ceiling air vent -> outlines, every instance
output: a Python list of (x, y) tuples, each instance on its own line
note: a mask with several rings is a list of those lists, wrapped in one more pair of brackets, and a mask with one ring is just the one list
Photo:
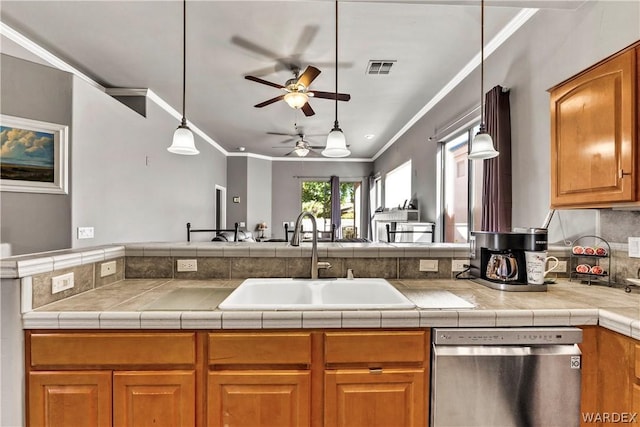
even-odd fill
[(366, 74), (383, 75), (389, 74), (392, 66), (397, 60), (370, 60), (367, 67)]

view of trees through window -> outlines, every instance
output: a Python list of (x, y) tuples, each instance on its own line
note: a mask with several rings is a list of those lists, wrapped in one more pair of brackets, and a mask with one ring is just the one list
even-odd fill
[[(329, 181), (302, 181), (302, 210), (311, 212), (317, 218), (317, 226), (320, 231), (331, 231), (331, 185)], [(340, 182), (340, 189), (341, 224), (343, 237), (358, 237), (357, 229), (358, 205), (355, 200), (359, 199), (360, 182)], [(311, 224), (306, 225), (303, 220), (303, 227), (306, 231), (311, 229)]]

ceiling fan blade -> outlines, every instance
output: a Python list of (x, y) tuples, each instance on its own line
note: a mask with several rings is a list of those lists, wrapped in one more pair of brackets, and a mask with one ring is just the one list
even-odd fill
[(280, 89), (284, 89), (284, 86), (281, 85), (276, 83), (270, 82), (254, 76), (245, 76), (245, 79), (270, 86)]
[(313, 95), (313, 97), (318, 98), (328, 99), (335, 100), (337, 97), (337, 100), (342, 101), (349, 101), (351, 97), (350, 94), (336, 93), (332, 92), (316, 91), (312, 91)]
[(284, 95), (280, 95), (280, 96), (270, 99), (261, 103), (255, 105), (254, 107), (259, 108), (261, 108), (274, 103), (276, 102), (284, 99)]
[(266, 132), (266, 134), (270, 135), (287, 136), (297, 136), (297, 134), (286, 133), (280, 132)]
[(313, 80), (322, 72), (317, 68), (312, 66), (308, 66), (301, 76), (298, 78), (297, 83), (303, 85), (303, 86), (308, 88)]
[(309, 47), (316, 36), (319, 30), (319, 26), (315, 25), (306, 25), (303, 30), (293, 50), (293, 55), (300, 57), (307, 49)]
[(302, 108), (301, 108), (306, 117), (314, 115), (315, 113), (314, 111), (308, 102), (304, 104)]

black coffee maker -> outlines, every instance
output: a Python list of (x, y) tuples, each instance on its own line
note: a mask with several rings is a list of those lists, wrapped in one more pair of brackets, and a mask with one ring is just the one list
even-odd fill
[(472, 231), (470, 239), (470, 274), (476, 282), (495, 289), (510, 291), (546, 291), (546, 285), (532, 285), (527, 283), (527, 277), (525, 255), (525, 251), (546, 251), (548, 246), (547, 239), (547, 229), (531, 228), (516, 232), (494, 232)]

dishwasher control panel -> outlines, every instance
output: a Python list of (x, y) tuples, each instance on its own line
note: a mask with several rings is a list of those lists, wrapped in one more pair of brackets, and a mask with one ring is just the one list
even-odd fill
[(578, 328), (566, 327), (534, 327), (532, 328), (435, 328), (433, 331), (433, 342), (437, 345), (546, 345), (576, 344), (582, 342), (582, 330)]

